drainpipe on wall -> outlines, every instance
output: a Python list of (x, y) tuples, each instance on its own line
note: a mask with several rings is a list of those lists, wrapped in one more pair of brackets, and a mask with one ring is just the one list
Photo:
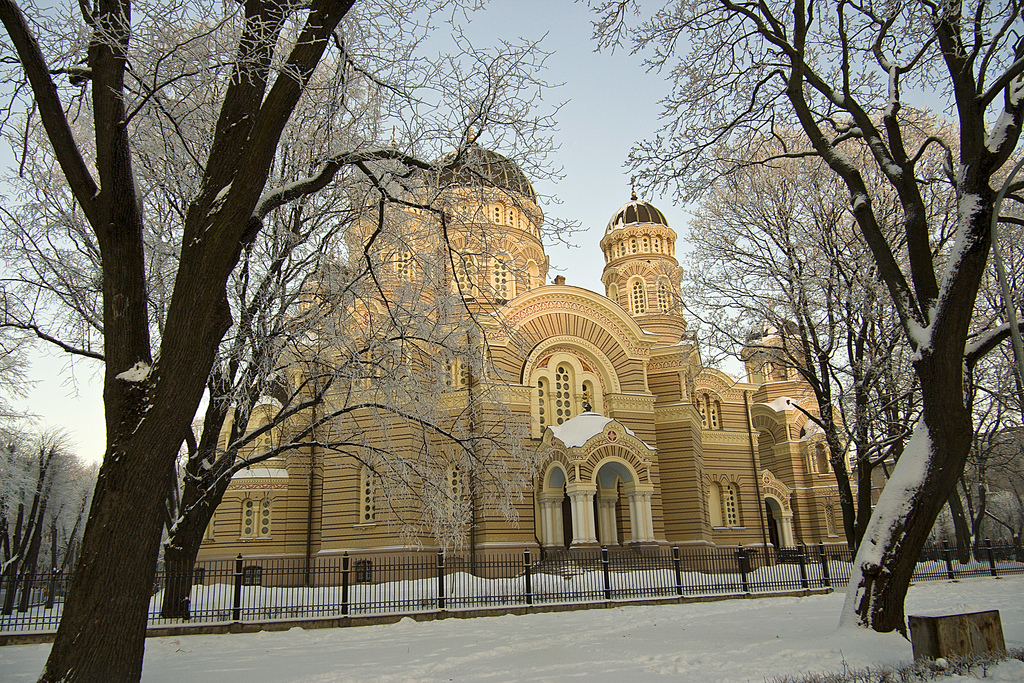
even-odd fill
[(767, 549), (768, 545), (766, 531), (764, 501), (761, 493), (760, 476), (760, 469), (757, 452), (754, 445), (752, 419), (749, 398), (749, 392), (745, 390), (743, 393), (747, 420), (748, 436), (754, 474), (755, 492), (757, 497), (758, 507), (758, 515), (762, 537), (763, 548)]

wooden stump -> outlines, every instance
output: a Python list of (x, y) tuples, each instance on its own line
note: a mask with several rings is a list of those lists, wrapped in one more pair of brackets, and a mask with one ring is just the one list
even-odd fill
[(940, 657), (959, 656), (1004, 651), (1005, 646), (999, 610), (931, 617), (917, 616), (908, 616), (914, 659), (936, 659)]

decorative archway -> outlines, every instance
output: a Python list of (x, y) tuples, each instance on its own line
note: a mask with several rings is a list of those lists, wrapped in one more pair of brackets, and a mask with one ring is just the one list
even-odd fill
[[(597, 545), (615, 545), (619, 544), (618, 507), (628, 500), (630, 543), (650, 543), (655, 541), (651, 500), (654, 488), (650, 481), (651, 457), (654, 451), (619, 422), (595, 413), (584, 413), (562, 424), (545, 430), (542, 446), (550, 451), (539, 494), (541, 543), (546, 547), (581, 547)], [(567, 538), (565, 519), (566, 512), (571, 518), (571, 538)]]
[(793, 514), (790, 501), (791, 495), (791, 490), (787, 485), (780, 481), (768, 470), (763, 470), (761, 476), (762, 496), (765, 502), (765, 512), (768, 524), (771, 543), (777, 547), (795, 547), (795, 541), (793, 531)]

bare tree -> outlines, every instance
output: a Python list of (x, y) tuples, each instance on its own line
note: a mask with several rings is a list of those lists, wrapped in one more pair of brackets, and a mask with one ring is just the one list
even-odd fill
[[(265, 227), (267, 207), (283, 206), (319, 190), (330, 179), (359, 169), (359, 163), (388, 159), (423, 167), (415, 152), (428, 151), (444, 130), (457, 129), (449, 144), (466, 137), (463, 112), (447, 123), (444, 113), (477, 103), (460, 99), (473, 80), (458, 81), (458, 60), (431, 66), (411, 61), (416, 45), (433, 16), (428, 8), (400, 0), (369, 2), (313, 0), (308, 6), (255, 0), (237, 5), (190, 3), (133, 4), (128, 0), (106, 0), (75, 6), (68, 15), (2, 0), (0, 14), (8, 39), (4, 54), (15, 96), (12, 108), (31, 97), (28, 113), (41, 123), (67, 185), (66, 198), (81, 220), (54, 241), (69, 254), (99, 263), (84, 294), (91, 332), (69, 342), (40, 325), (35, 300), (23, 299), (21, 324), (68, 350), (103, 358), (107, 447), (65, 610), (41, 680), (137, 680), (141, 673), (147, 607), (178, 449), (187, 437), (224, 336), (234, 323), (227, 285), (242, 256)], [(313, 135), (331, 141), (331, 117), (365, 98), (398, 92), (407, 98), (391, 115), (412, 119), (437, 110), (435, 122), (418, 128), (406, 150), (371, 140), (346, 138), (298, 182), (268, 187), (282, 138), (303, 98), (323, 94), (329, 107)], [(186, 159), (187, 171), (165, 177), (166, 184), (181, 183), (167, 201), (155, 198), (144, 178), (148, 162)], [(451, 79), (436, 103), (412, 93), (415, 80), (427, 73)], [(159, 129), (141, 128), (142, 112), (153, 107), (168, 112)], [(493, 122), (520, 113), (494, 106)], [(502, 103), (537, 91), (525, 86)], [(43, 281), (40, 293), (62, 296)]]
[[(872, 508), (872, 479), (879, 464), (896, 459), (910, 433), (904, 426), (914, 414), (916, 399), (913, 385), (899, 386), (909, 370), (909, 359), (867, 249), (854, 228), (842, 185), (817, 158), (780, 159), (765, 165), (755, 163), (727, 174), (699, 200), (691, 230), (692, 251), (688, 256), (686, 305), (691, 317), (700, 323), (709, 342), (725, 354), (743, 357), (749, 366), (760, 358), (778, 368), (788, 368), (807, 383), (815, 398), (817, 411), (805, 411), (811, 423), (825, 436), (831, 470), (836, 478), (846, 537), (852, 549), (857, 547)], [(852, 452), (858, 498), (856, 502), (847, 465), (847, 455)], [(741, 145), (730, 156), (738, 160), (744, 157)], [(791, 149), (801, 141), (790, 134)]]
[[(40, 568), (55, 569), (68, 560), (73, 546), (81, 536), (81, 523), (93, 479), (86, 468), (71, 452), (63, 434), (50, 432), (39, 434), (21, 434), (6, 444), (0, 453), (0, 586), (2, 593), (2, 613), (9, 614), (17, 607), (19, 611), (27, 610), (34, 576)], [(47, 545), (51, 551), (46, 559)]]
[[(631, 33), (636, 49), (650, 49), (649, 66), (668, 71), (673, 90), (664, 100), (666, 125), (659, 136), (636, 147), (630, 161), (652, 185), (677, 189), (683, 197), (696, 198), (718, 176), (737, 166), (717, 156), (722, 143), (741, 137), (753, 141), (750, 153), (767, 162), (778, 156), (773, 147), (757, 144), (795, 126), (804, 132), (809, 148), (842, 180), (850, 194), (850, 209), (898, 314), (922, 396), (922, 416), (879, 501), (858, 552), (842, 621), (882, 631), (905, 630), (903, 603), (915, 562), (938, 512), (953, 491), (968, 456), (973, 429), (970, 409), (964, 401), (963, 368), (974, 303), (992, 244), (989, 226), (996, 194), (991, 181), (1017, 149), (1024, 99), (1024, 44), (1018, 32), (1021, 7), (1014, 3), (947, 3), (913, 2), (881, 5), (841, 3), (826, 7), (802, 1), (746, 4), (722, 0), (693, 3), (671, 2)], [(919, 163), (933, 147), (945, 150), (947, 175), (957, 204), (958, 220), (952, 239), (937, 251), (940, 229), (930, 221)], [(917, 143), (903, 106), (915, 87), (946, 96), (959, 145), (938, 134)], [(612, 46), (624, 39), (631, 1), (601, 2), (597, 30), (602, 46)], [(877, 212), (871, 177), (889, 186), (899, 202), (898, 232), (887, 236)], [(906, 250), (906, 265), (898, 258)]]

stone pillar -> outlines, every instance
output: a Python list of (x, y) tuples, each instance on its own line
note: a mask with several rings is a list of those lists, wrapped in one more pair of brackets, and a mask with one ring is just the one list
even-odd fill
[(603, 495), (598, 497), (599, 519), (599, 541), (601, 545), (607, 546), (618, 545), (618, 538), (615, 509), (618, 498), (617, 492), (612, 491), (610, 495)]
[(539, 499), (541, 518), (540, 528), (542, 545), (546, 547), (561, 547), (565, 545), (562, 518), (562, 497), (548, 497)]
[(573, 534), (572, 545), (597, 545), (597, 540), (595, 530), (596, 526), (594, 516), (593, 500), (596, 492), (594, 488), (572, 490), (568, 491), (572, 505), (572, 524)]
[(653, 526), (653, 517), (651, 505), (652, 491), (634, 491), (627, 494), (630, 505), (630, 518), (632, 542), (637, 543), (654, 542)]

